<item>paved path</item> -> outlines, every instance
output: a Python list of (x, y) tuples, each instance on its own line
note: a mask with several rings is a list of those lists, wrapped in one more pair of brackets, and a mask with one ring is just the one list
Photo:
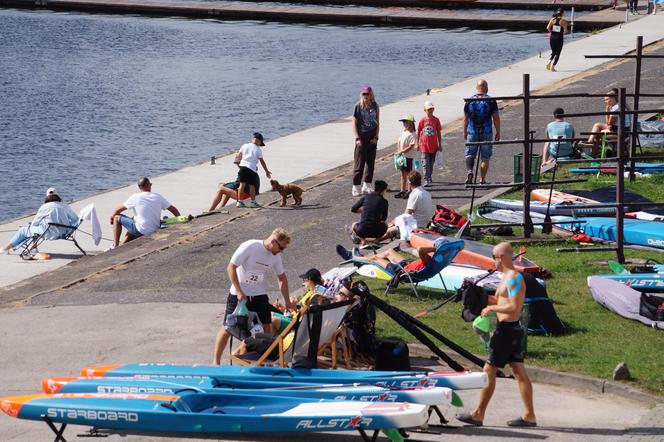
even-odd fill
[[(443, 88), (431, 96), (419, 95), (383, 106), (381, 110), (382, 123), (379, 145), (380, 150), (392, 146), (400, 131), (397, 119), (405, 113), (421, 114), (422, 103), (427, 99), (432, 99), (437, 106), (436, 112), (448, 131), (462, 115), (463, 98), (472, 94), (478, 77), (488, 79), (491, 94), (506, 96), (519, 94), (522, 89), (522, 73), (531, 73), (531, 90), (544, 89), (602, 64), (605, 60), (583, 58), (583, 54), (623, 54), (633, 49), (637, 35), (643, 35), (645, 45), (664, 38), (664, 15), (652, 16), (575, 41), (568, 40), (564, 49), (558, 72), (552, 73), (544, 70), (545, 59), (537, 56)], [(353, 141), (350, 116), (274, 140), (268, 140), (265, 155), (268, 163), (276, 178), (285, 183), (315, 176), (346, 163), (352, 159)], [(230, 156), (218, 159), (214, 166), (207, 162), (191, 166), (153, 179), (154, 190), (163, 194), (184, 213), (200, 213), (208, 207), (218, 182), (232, 180), (237, 173)], [(72, 244), (61, 240), (45, 244), (43, 250), (51, 254), (53, 259), (46, 261), (23, 262), (17, 255), (0, 257), (3, 270), (0, 274), (0, 287), (7, 287), (32, 277), (61, 267), (79, 256)], [(71, 206), (77, 211), (90, 202), (94, 203), (101, 218), (104, 238), (111, 238), (108, 219), (115, 207), (136, 191), (135, 184), (82, 199)], [(16, 229), (30, 221), (30, 216), (0, 225), (0, 244), (6, 243)], [(92, 254), (100, 253), (109, 246), (108, 240), (95, 247), (88, 235), (77, 235), (83, 247)], [(308, 164), (307, 169), (293, 168), (292, 164)], [(162, 231), (152, 239), (158, 239), (171, 233)], [(82, 230), (90, 232), (90, 225), (84, 222)]]

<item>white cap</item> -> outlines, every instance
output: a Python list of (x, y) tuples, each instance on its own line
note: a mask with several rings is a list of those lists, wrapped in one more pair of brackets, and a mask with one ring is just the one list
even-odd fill
[(46, 196), (55, 195), (57, 195), (58, 194), (56, 188), (52, 187), (50, 187), (46, 192)]
[(430, 101), (426, 101), (424, 104), (424, 109), (426, 110), (431, 108), (435, 108), (434, 104)]

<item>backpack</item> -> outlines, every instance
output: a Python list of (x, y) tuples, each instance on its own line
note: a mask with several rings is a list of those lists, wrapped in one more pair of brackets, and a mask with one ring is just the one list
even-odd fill
[(376, 331), (375, 327), (376, 319), (376, 312), (375, 307), (363, 298), (359, 298), (359, 300), (348, 312), (345, 317), (344, 321), (352, 347), (354, 352), (362, 355), (370, 357), (374, 355), (376, 344)]
[(461, 316), (465, 322), (471, 322), (480, 315), (481, 311), (488, 305), (488, 296), (483, 288), (470, 281), (465, 280), (457, 292), (460, 296), (463, 303), (463, 308)]
[[(487, 120), (491, 118), (492, 112), (490, 102), (492, 100), (480, 100), (476, 101), (472, 101), (468, 102), (468, 113), (473, 123), (473, 127), (477, 130), (483, 131), (483, 126)], [(472, 99), (473, 98), (477, 98), (477, 95), (473, 95)]]
[(657, 316), (657, 310), (660, 306), (664, 305), (664, 297), (660, 296), (656, 296), (651, 294), (641, 293), (640, 303), (639, 314), (644, 317), (645, 317), (654, 321), (658, 321)]
[(546, 288), (538, 282), (534, 276), (525, 272), (520, 272), (524, 280), (526, 288), (526, 297), (525, 302), (529, 307), (529, 317), (528, 330), (529, 334), (561, 335), (566, 332), (566, 326), (557, 315), (553, 306), (553, 302), (548, 296)]
[(453, 210), (441, 205), (436, 205), (436, 209), (431, 222), (431, 229), (439, 233), (444, 233), (448, 230), (463, 227), (466, 222), (465, 218)]

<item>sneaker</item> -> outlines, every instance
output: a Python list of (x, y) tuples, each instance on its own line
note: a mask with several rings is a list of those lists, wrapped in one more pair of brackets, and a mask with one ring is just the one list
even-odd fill
[(353, 185), (352, 188), (352, 196), (357, 197), (361, 195), (361, 189), (359, 185)]
[(405, 192), (401, 191), (397, 193), (394, 196), (394, 198), (399, 199), (403, 198)]
[(354, 247), (352, 251), (352, 255), (354, 256), (361, 257), (363, 256), (361, 252), (359, 247)]
[(556, 72), (558, 71), (554, 68), (556, 67), (552, 65), (550, 70), (552, 71), (550, 72)]
[(485, 180), (481, 180), (480, 183), (480, 185), (486, 185), (487, 183), (487, 181)]
[(345, 224), (344, 228), (345, 232), (350, 236), (351, 240), (354, 244), (360, 244), (361, 240), (357, 235), (352, 229), (352, 228)]
[(546, 68), (547, 70), (551, 70), (551, 62), (550, 62), (546, 64)]
[(111, 246), (105, 249), (104, 252), (107, 252), (112, 250), (116, 247), (115, 246), (114, 244), (111, 244)]
[(241, 201), (237, 201), (236, 206), (238, 208), (244, 208), (247, 206)]
[(337, 254), (347, 261), (352, 259), (353, 255), (353, 254), (344, 247), (340, 244), (336, 246), (336, 250)]
[(366, 195), (367, 194), (371, 193), (373, 190), (371, 183), (364, 182), (362, 185), (361, 192), (361, 193)]
[(9, 250), (8, 250), (3, 247), (4, 248), (0, 249), (0, 254), (3, 255), (9, 255)]
[(468, 172), (467, 174), (467, 178), (464, 184), (472, 184), (473, 178), (473, 174), (472, 172)]
[(409, 199), (410, 193), (411, 192), (405, 192), (402, 197), (404, 199)]
[(256, 202), (255, 200), (251, 200), (249, 204), (249, 207), (254, 208), (261, 208), (261, 205)]

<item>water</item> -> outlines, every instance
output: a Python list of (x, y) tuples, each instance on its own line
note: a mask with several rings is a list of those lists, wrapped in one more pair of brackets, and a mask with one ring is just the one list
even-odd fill
[(56, 186), (65, 199), (77, 199), (109, 188), (134, 182), (138, 176), (155, 176), (236, 148), (258, 129), (268, 140), (350, 114), (362, 84), (372, 84), (380, 104), (390, 102), (522, 59), (549, 47), (545, 35), (519, 32), (293, 25), (259, 22), (234, 22), (0, 10), (0, 207), (2, 220), (33, 212), (41, 204), (46, 187)]

